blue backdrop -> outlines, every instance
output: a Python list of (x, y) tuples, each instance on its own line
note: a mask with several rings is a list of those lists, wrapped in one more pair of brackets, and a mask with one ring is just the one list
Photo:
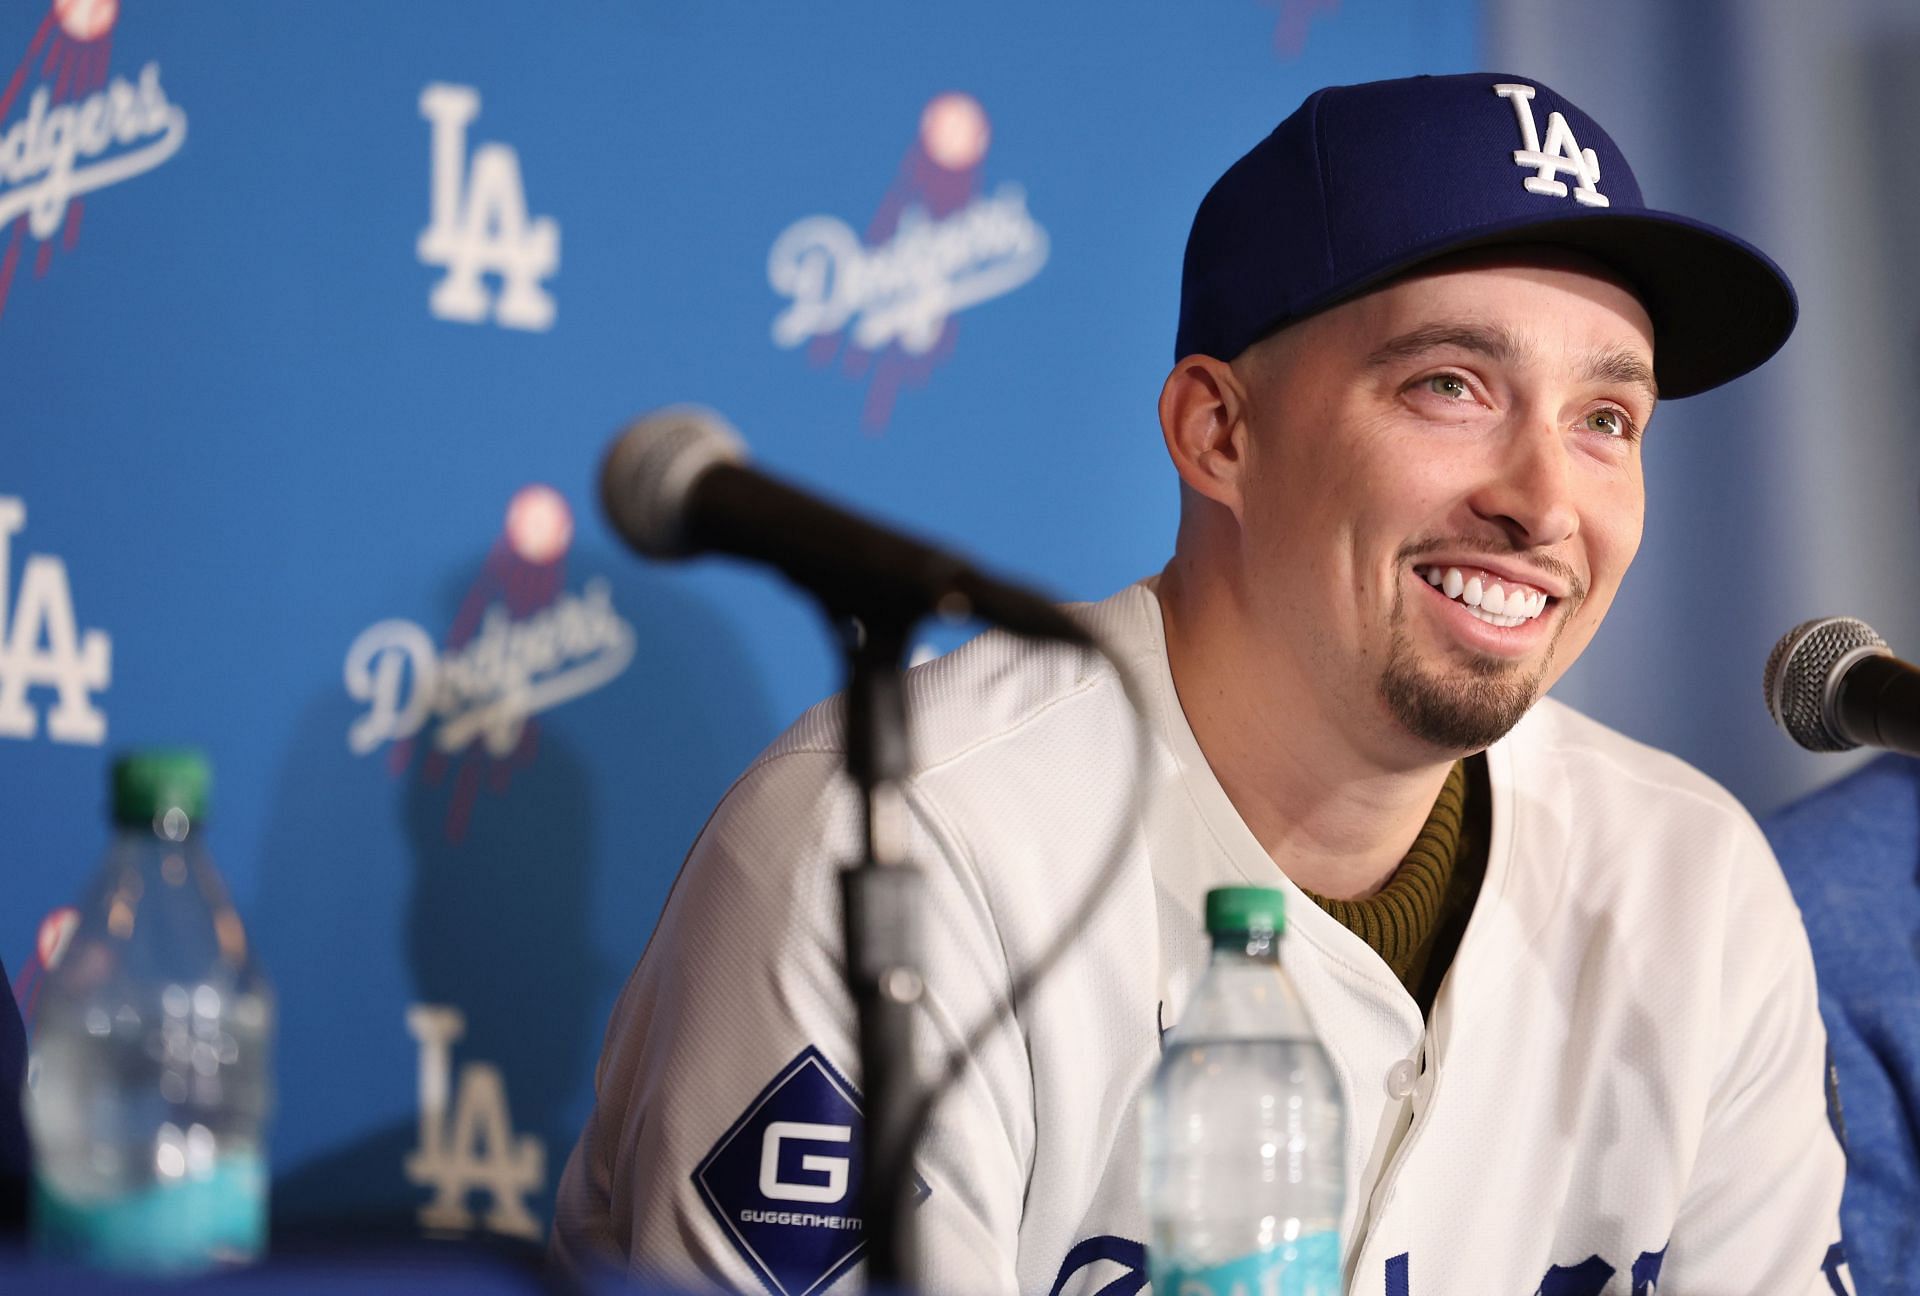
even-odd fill
[(1743, 0), (1737, 4), (1675, 4), (1667, 0), (1484, 0), (1487, 58), (1546, 80), (1607, 125), (1652, 201), (1725, 225), (1766, 248), (1790, 273), (1802, 303), (1798, 330), (1778, 357), (1741, 383), (1661, 409), (1644, 448), (1649, 515), (1642, 554), (1599, 634), (1556, 694), (1627, 732), (1692, 760), (1763, 812), (1847, 770), (1858, 758), (1801, 754), (1773, 726), (1760, 702), (1762, 666), (1775, 640), (1803, 619), (1840, 613), (1864, 618), (1909, 660), (1920, 654), (1920, 607), (1911, 570), (1920, 539), (1920, 445), (1909, 410), (1920, 375), (1920, 266), (1908, 217), (1920, 195), (1913, 166), (1885, 144), (1920, 132), (1920, 7), (1907, 0)]
[(534, 1232), (587, 1107), (602, 1025), (690, 840), (734, 773), (796, 713), (837, 684), (829, 643), (811, 608), (769, 577), (716, 565), (649, 568), (619, 552), (591, 506), (598, 455), (625, 419), (663, 404), (698, 400), (737, 423), (763, 462), (1075, 597), (1097, 597), (1157, 567), (1171, 546), (1176, 497), (1153, 412), (1171, 349), (1181, 245), (1209, 181), (1318, 85), (1478, 63), (1470, 0), (1265, 0), (936, 6), (454, 2), (301, 5), (6, 0), (0, 14), (0, 583), (0, 948), (29, 1000), (41, 917), (73, 898), (104, 844), (104, 772), (112, 751), (155, 741), (204, 745), (217, 771), (211, 842), (281, 994), (278, 1206), (293, 1217), (382, 1211), (446, 1231)]

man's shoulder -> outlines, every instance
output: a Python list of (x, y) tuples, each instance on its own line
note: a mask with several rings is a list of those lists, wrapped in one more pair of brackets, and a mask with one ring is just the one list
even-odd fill
[(1547, 913), (1563, 913), (1593, 933), (1626, 932), (1640, 966), (1656, 979), (1716, 989), (1712, 1012), (1747, 1021), (1782, 977), (1811, 973), (1805, 934), (1785, 878), (1757, 822), (1740, 801), (1711, 777), (1671, 753), (1635, 740), (1558, 702), (1538, 704), (1503, 753), (1509, 798), (1502, 808), (1496, 780), (1495, 823), (1509, 826), (1508, 840), (1528, 871), (1558, 870), (1562, 884), (1544, 904)]
[[(1631, 898), (1659, 909), (1676, 906), (1697, 918), (1705, 906), (1772, 929), (1797, 921), (1784, 877), (1757, 822), (1742, 802), (1710, 776), (1675, 755), (1628, 736), (1561, 703), (1544, 700), (1489, 757), (1503, 760), (1509, 799), (1504, 818), (1531, 844), (1557, 852), (1580, 886), (1603, 889), (1624, 905)], [(1496, 816), (1502, 777), (1496, 773)]]
[(1542, 699), (1502, 743), (1520, 770), (1535, 774), (1548, 773), (1579, 799), (1597, 798), (1603, 802), (1655, 806), (1712, 817), (1726, 816), (1751, 829), (1753, 818), (1739, 800), (1712, 777), (1676, 755), (1633, 738), (1553, 698)]

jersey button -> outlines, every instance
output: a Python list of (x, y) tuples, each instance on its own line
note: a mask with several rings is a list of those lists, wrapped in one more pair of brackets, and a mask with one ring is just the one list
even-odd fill
[(1419, 1068), (1413, 1060), (1404, 1059), (1395, 1063), (1389, 1068), (1386, 1078), (1386, 1089), (1389, 1096), (1396, 1101), (1403, 1100), (1412, 1094), (1419, 1075)]

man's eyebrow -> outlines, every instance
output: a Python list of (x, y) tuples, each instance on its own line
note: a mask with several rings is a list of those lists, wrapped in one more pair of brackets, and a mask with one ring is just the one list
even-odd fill
[(1650, 400), (1657, 403), (1659, 398), (1658, 386), (1653, 370), (1640, 356), (1626, 350), (1613, 350), (1597, 354), (1589, 360), (1585, 376), (1591, 381), (1602, 383), (1615, 383), (1637, 385), (1645, 390)]
[(1495, 360), (1510, 360), (1520, 349), (1514, 335), (1506, 328), (1464, 323), (1443, 322), (1423, 326), (1390, 339), (1374, 350), (1365, 361), (1366, 367), (1375, 368), (1414, 358), (1433, 350), (1450, 347), (1478, 353)]
[[(1497, 361), (1509, 361), (1524, 350), (1515, 334), (1507, 328), (1467, 323), (1440, 323), (1426, 325), (1389, 339), (1369, 355), (1364, 364), (1371, 369), (1414, 359), (1436, 349), (1453, 348), (1480, 354)], [(1635, 353), (1622, 349), (1601, 351), (1587, 361), (1583, 376), (1591, 382), (1629, 384), (1642, 387), (1653, 402), (1659, 399), (1657, 382), (1651, 366)]]

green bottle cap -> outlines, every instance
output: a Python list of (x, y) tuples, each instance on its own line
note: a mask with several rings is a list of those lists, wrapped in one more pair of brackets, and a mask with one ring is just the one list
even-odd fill
[(121, 826), (148, 826), (162, 819), (170, 810), (181, 810), (194, 825), (206, 816), (211, 780), (210, 768), (203, 754), (193, 749), (164, 748), (135, 751), (116, 759), (112, 768), (112, 805), (114, 821)]
[(1251, 932), (1270, 932), (1277, 935), (1285, 930), (1285, 892), (1275, 888), (1251, 886), (1231, 886), (1211, 889), (1206, 895), (1205, 920), (1208, 933), (1215, 936)]

